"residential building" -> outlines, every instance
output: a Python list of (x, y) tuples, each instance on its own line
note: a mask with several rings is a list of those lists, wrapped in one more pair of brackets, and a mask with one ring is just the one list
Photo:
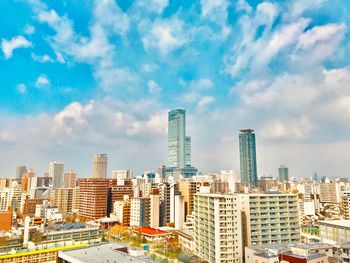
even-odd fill
[(78, 202), (78, 208), (80, 217), (91, 220), (102, 218), (107, 216), (108, 191), (109, 187), (109, 183), (108, 179), (92, 178), (85, 178), (79, 180), (79, 186), (80, 188)]
[(253, 187), (257, 187), (258, 182), (257, 171), (256, 149), (256, 145), (255, 136), (254, 130), (250, 129), (244, 129), (240, 131), (239, 138), (240, 160), (241, 183), (249, 183)]
[(159, 189), (152, 189), (150, 192), (149, 196), (150, 198), (150, 225), (148, 225), (152, 228), (158, 228), (160, 225), (160, 198)]
[(76, 176), (77, 176), (75, 172), (71, 170), (68, 172), (64, 173), (64, 183), (63, 187), (66, 188), (72, 188), (76, 187)]
[(194, 197), (194, 211), (195, 219), (194, 242), (194, 246), (195, 254), (203, 260), (209, 262), (243, 262), (242, 257), (242, 242), (241, 213), (239, 207), (239, 203), (236, 195), (225, 194), (205, 194), (197, 193)]
[(130, 203), (130, 199), (126, 199), (124, 200), (119, 200), (114, 202), (113, 211), (113, 213), (117, 221), (123, 226), (129, 226), (130, 224), (130, 210), (131, 208)]
[(130, 199), (131, 204), (130, 213), (130, 226), (150, 226), (151, 206), (151, 199), (148, 197), (139, 197), (137, 198), (135, 197)]
[(298, 200), (297, 195), (293, 194), (238, 194), (241, 209), (243, 213), (243, 238), (244, 246), (248, 246), (261, 244), (278, 243), (289, 243), (298, 242), (300, 239), (300, 230), (298, 206)]
[(320, 198), (320, 202), (325, 203), (339, 203), (341, 200), (341, 196), (340, 185), (337, 183), (321, 183), (319, 184)]
[(107, 178), (107, 161), (108, 159), (107, 154), (98, 154), (94, 156), (93, 161), (93, 178), (96, 178), (103, 179)]
[(73, 188), (59, 188), (55, 189), (54, 194), (54, 205), (58, 207), (59, 211), (64, 214), (72, 213), (73, 211), (77, 210), (78, 206), (79, 188), (75, 187)]
[(128, 170), (118, 170), (112, 171), (112, 179), (120, 179), (118, 180), (127, 179), (132, 179), (133, 177), (133, 172), (131, 170), (127, 169)]

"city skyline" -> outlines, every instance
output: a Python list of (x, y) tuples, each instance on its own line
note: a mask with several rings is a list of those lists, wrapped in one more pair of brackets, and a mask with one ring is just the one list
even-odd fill
[[(258, 175), (277, 175), (277, 168), (282, 162), (288, 166), (291, 177), (307, 177), (316, 172), (321, 176), (344, 177), (350, 153), (349, 98), (349, 33), (350, 17), (348, 13), (349, 3), (337, 0), (330, 6), (327, 0), (270, 2), (247, 0), (234, 1), (158, 1), (148, 6), (145, 1), (87, 1), (47, 3), (37, 0), (1, 3), (0, 14), (4, 21), (0, 26), (0, 70), (5, 73), (0, 80), (0, 157), (1, 177), (14, 177), (16, 166), (23, 164), (41, 174), (45, 172), (50, 161), (59, 159), (69, 169), (74, 169), (80, 177), (91, 176), (91, 157), (100, 152), (110, 155), (109, 169), (132, 169), (137, 173), (166, 164), (167, 111), (181, 107), (188, 111), (187, 129), (192, 138), (192, 164), (201, 171), (215, 171), (232, 169), (239, 174), (239, 153), (236, 135), (238, 130), (248, 127), (257, 131)], [(143, 154), (139, 149), (152, 149), (152, 154)]]

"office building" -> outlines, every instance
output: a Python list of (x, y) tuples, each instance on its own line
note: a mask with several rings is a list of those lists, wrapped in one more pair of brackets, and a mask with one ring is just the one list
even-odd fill
[(243, 215), (243, 241), (244, 246), (259, 245), (274, 243), (289, 243), (298, 242), (300, 239), (300, 224), (298, 204), (298, 200), (297, 195), (293, 194), (239, 194), (240, 201), (240, 205)]
[(53, 161), (55, 162), (50, 162), (49, 167), (49, 177), (53, 178), (53, 188), (59, 188), (63, 187), (64, 179), (63, 181), (64, 168), (64, 164), (61, 162)]
[(281, 165), (278, 170), (278, 181), (282, 183), (290, 181), (289, 180), (288, 168), (285, 165)]
[(180, 177), (190, 177), (197, 174), (197, 169), (191, 166), (191, 138), (186, 135), (186, 114), (184, 109), (176, 109), (168, 113), (168, 161), (166, 171), (167, 176), (174, 176), (176, 179)]
[(70, 170), (69, 172), (64, 173), (64, 186), (62, 187), (67, 188), (72, 188), (76, 187), (76, 173), (74, 171)]
[(98, 178), (102, 179), (107, 178), (107, 163), (108, 157), (107, 159), (107, 154), (97, 154), (99, 155), (95, 155), (93, 159), (93, 178)]
[(90, 220), (93, 220), (105, 217), (107, 216), (107, 208), (108, 198), (109, 182), (107, 179), (91, 178), (85, 178), (79, 180), (79, 186), (80, 188), (78, 202), (78, 208), (80, 217)]
[(27, 169), (26, 170), (26, 166), (22, 165), (18, 166), (16, 168), (16, 176), (15, 178), (19, 180), (21, 180), (23, 176)]
[(242, 242), (241, 213), (238, 206), (237, 196), (233, 195), (211, 194), (205, 194), (197, 193), (194, 197), (194, 210), (195, 218), (194, 241), (195, 254), (203, 260), (207, 262), (242, 262)]
[(256, 150), (256, 146), (255, 135), (254, 130), (250, 129), (244, 129), (240, 131), (239, 138), (240, 161), (240, 165), (241, 183), (249, 183), (253, 187), (257, 187), (258, 182), (257, 171)]

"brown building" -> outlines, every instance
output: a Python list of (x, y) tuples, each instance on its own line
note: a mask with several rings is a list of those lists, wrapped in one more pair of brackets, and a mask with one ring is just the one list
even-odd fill
[(184, 198), (185, 213), (184, 217), (185, 219), (187, 215), (192, 213), (194, 206), (194, 196), (199, 190), (201, 186), (210, 186), (210, 182), (200, 182), (185, 180), (181, 181), (179, 181), (179, 191)]
[(80, 191), (78, 200), (78, 204), (79, 214), (81, 218), (91, 220), (102, 218), (107, 216), (108, 195), (109, 185), (109, 180), (100, 178), (85, 178), (79, 180)]
[(8, 210), (9, 211), (1, 212), (0, 213), (0, 230), (5, 231), (9, 231), (11, 230), (12, 220), (13, 209), (11, 205)]
[(29, 216), (33, 216), (35, 215), (36, 205), (43, 204), (44, 201), (48, 199), (42, 198), (37, 198), (29, 199), (29, 197), (27, 196), (25, 201), (24, 206), (23, 214)]
[(262, 177), (258, 182), (259, 187), (262, 192), (266, 193), (268, 192), (273, 188), (277, 189), (278, 185), (278, 181), (271, 177)]
[(71, 170), (71, 171), (64, 173), (64, 188), (72, 188), (76, 186), (76, 174), (75, 172)]

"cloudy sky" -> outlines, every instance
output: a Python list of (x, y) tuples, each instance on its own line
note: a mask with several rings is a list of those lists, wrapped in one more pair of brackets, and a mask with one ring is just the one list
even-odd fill
[(276, 175), (278, 166), (283, 163), (289, 167), (291, 176), (306, 177), (314, 172), (331, 177), (349, 177), (350, 155), (350, 2), (342, 0), (295, 0), (273, 1), (243, 0), (104, 0), (88, 1), (84, 0), (60, 1), (18, 0), (14, 1), (0, 1), (0, 41), (0, 177), (13, 177), (16, 165), (22, 163), (42, 174), (52, 160), (64, 161), (66, 169), (74, 169), (82, 176), (91, 176), (92, 156), (97, 153), (107, 153), (109, 157), (109, 170), (130, 168), (138, 172), (155, 168), (166, 162), (167, 140), (167, 111), (179, 107), (187, 109), (187, 133), (192, 136), (192, 164), (202, 171), (217, 171), (221, 169), (233, 169), (239, 173), (238, 131), (242, 128), (253, 128), (257, 132), (258, 175)]

